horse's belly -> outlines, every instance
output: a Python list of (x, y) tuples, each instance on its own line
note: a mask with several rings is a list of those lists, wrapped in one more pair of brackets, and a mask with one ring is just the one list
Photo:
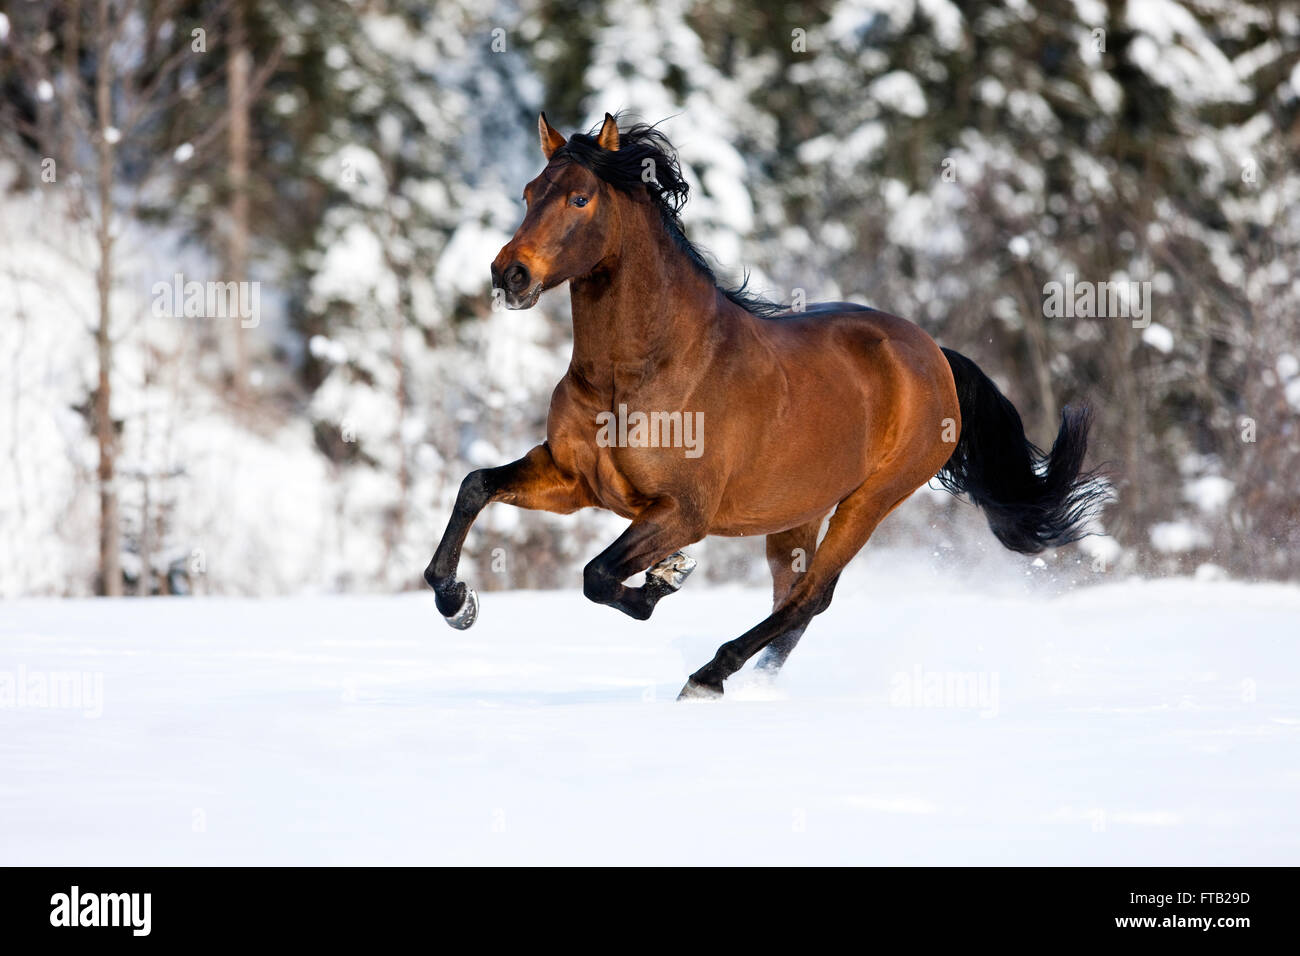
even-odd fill
[(810, 428), (800, 436), (790, 436), (781, 446), (780, 454), (759, 449), (752, 466), (734, 474), (723, 494), (710, 533), (732, 536), (773, 533), (803, 524), (824, 515), (862, 483), (867, 475), (865, 437), (862, 433), (843, 435), (828, 442), (810, 441), (808, 436), (819, 432)]
[(827, 514), (862, 482), (861, 474), (838, 481), (812, 480), (791, 474), (769, 476), (759, 486), (748, 484), (734, 488), (729, 487), (711, 524), (710, 533), (726, 536), (766, 535), (801, 525)]

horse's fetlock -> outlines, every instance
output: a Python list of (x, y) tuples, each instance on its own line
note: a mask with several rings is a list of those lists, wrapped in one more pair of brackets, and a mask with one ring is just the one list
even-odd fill
[(453, 579), (439, 579), (436, 583), (432, 583), (435, 593), (435, 603), (440, 613), (445, 617), (449, 617), (457, 613), (464, 605), (466, 598), (466, 585)]

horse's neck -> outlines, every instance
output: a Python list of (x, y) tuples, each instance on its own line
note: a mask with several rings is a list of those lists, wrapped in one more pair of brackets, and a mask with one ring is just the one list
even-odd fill
[(574, 332), (573, 366), (598, 379), (612, 375), (616, 365), (656, 364), (670, 359), (679, 366), (708, 361), (709, 350), (701, 347), (712, 338), (723, 318), (716, 286), (693, 265), (656, 223), (650, 231), (636, 234), (609, 268), (570, 284)]

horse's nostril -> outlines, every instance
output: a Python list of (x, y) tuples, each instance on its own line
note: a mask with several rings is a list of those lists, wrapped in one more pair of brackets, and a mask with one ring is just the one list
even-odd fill
[(526, 267), (519, 263), (515, 263), (507, 268), (503, 276), (505, 288), (509, 291), (517, 293), (525, 290), (530, 284), (530, 274)]

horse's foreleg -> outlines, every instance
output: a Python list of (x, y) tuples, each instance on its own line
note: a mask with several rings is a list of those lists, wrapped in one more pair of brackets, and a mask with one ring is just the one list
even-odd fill
[(711, 661), (692, 675), (679, 695), (679, 699), (721, 697), (725, 679), (740, 669), (753, 656), (779, 638), (794, 636), (791, 647), (814, 617), (828, 607), (841, 571), (864, 545), (880, 521), (913, 491), (914, 487), (903, 488), (902, 484), (892, 483), (883, 487), (862, 486), (839, 505), (831, 521), (826, 535), (814, 554), (806, 572), (797, 578), (787, 595), (773, 614), (738, 638), (722, 645)]
[[(584, 593), (592, 601), (614, 607), (639, 621), (649, 618), (657, 601), (678, 589), (696, 563), (679, 550), (704, 536), (704, 522), (676, 500), (661, 499), (637, 517), (618, 539), (584, 568)], [(648, 569), (646, 584), (631, 589), (622, 583), (628, 578)]]
[(471, 472), (462, 482), (452, 514), (434, 556), (424, 573), (426, 582), (434, 589), (437, 608), (453, 626), (463, 629), (473, 625), (477, 612), (477, 595), (456, 577), (461, 550), (469, 530), (477, 516), (489, 502), (499, 501), (534, 510), (542, 510), (565, 514), (593, 504), (580, 480), (561, 471), (554, 461), (547, 446), (543, 444), (534, 448), (521, 459), (503, 466)]

